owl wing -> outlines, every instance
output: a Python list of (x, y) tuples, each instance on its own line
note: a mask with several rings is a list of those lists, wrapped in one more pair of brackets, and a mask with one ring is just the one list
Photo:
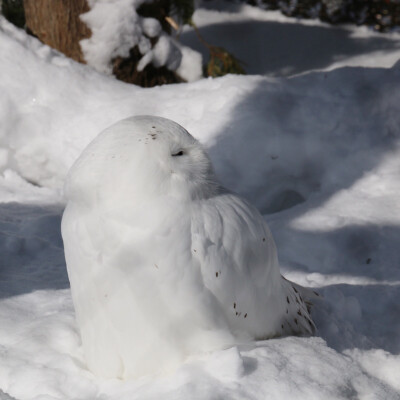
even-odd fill
[(234, 331), (248, 332), (254, 337), (272, 336), (276, 334), (280, 325), (278, 315), (283, 313), (282, 293), (280, 293), (281, 283), (276, 247), (270, 231), (260, 213), (243, 199), (230, 193), (224, 193), (196, 203), (192, 218), (192, 247), (193, 257), (199, 265), (206, 288), (210, 290), (218, 300), (225, 312), (225, 316), (229, 324)]
[(228, 267), (230, 272), (253, 280), (255, 285), (265, 285), (268, 278), (279, 276), (279, 270), (275, 243), (264, 219), (258, 211), (244, 200), (232, 194), (229, 193), (213, 197), (199, 203), (192, 219), (192, 245), (202, 263), (202, 267), (206, 268), (204, 274), (222, 272)]
[[(225, 311), (228, 322), (234, 331), (244, 331), (256, 338), (265, 338), (290, 333), (310, 333), (309, 315), (306, 306), (289, 281), (284, 280), (280, 273), (276, 247), (271, 233), (264, 219), (257, 209), (236, 195), (229, 193), (225, 193), (199, 202), (192, 218), (192, 249), (194, 258), (200, 266), (205, 286), (215, 295)], [(304, 318), (300, 318), (300, 312)]]

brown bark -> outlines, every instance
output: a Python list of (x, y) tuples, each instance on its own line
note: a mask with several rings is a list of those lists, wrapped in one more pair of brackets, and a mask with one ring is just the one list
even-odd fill
[(80, 20), (79, 16), (89, 10), (86, 0), (24, 0), (26, 23), (27, 27), (44, 43), (58, 50), (74, 60), (85, 63), (84, 58), (79, 43), (80, 40), (90, 37), (91, 33), (89, 28)]

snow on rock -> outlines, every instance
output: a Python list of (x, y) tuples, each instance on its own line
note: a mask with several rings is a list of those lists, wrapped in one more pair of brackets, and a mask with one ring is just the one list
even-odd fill
[(96, 1), (92, 0), (88, 2), (91, 10), (80, 16), (82, 20), (91, 30), (91, 37), (87, 39), (83, 39), (80, 43), (85, 59), (88, 64), (92, 66), (100, 72), (111, 73), (111, 61), (118, 56), (127, 57), (131, 48), (138, 44), (143, 32), (140, 25), (140, 18), (136, 12), (136, 7), (143, 3), (143, 0), (117, 0), (111, 2), (107, 0)]
[(175, 42), (180, 48), (182, 55), (181, 63), (180, 64), (176, 71), (179, 76), (183, 77), (186, 81), (191, 82), (197, 81), (202, 77), (203, 73), (202, 68), (203, 62), (202, 55), (198, 52), (186, 46), (182, 46), (179, 42)]
[(153, 18), (143, 18), (142, 21), (142, 28), (144, 33), (147, 36), (151, 38), (156, 37), (160, 35), (162, 30), (161, 25), (159, 21)]
[[(400, 323), (399, 319), (400, 281), (398, 244), (400, 240), (400, 196), (399, 99), (400, 70), (398, 64), (390, 69), (379, 68), (395, 54), (391, 46), (381, 48), (383, 59), (376, 58), (376, 49), (358, 60), (359, 67), (312, 73), (288, 79), (275, 79), (258, 76), (227, 77), (145, 90), (118, 82), (71, 61), (13, 27), (0, 17), (0, 245), (0, 396), (18, 399), (45, 399), (97, 398), (102, 399), (261, 399), (349, 399), (399, 399)], [(220, 179), (225, 185), (247, 197), (264, 212), (276, 240), (282, 270), (290, 280), (315, 287), (325, 298), (314, 307), (313, 317), (319, 330), (314, 338), (281, 338), (228, 349), (188, 360), (175, 371), (163, 376), (149, 376), (137, 381), (101, 380), (86, 370), (77, 333), (59, 233), (62, 197), (60, 190), (67, 171), (83, 149), (100, 131), (118, 120), (135, 114), (155, 114), (175, 120), (186, 128), (208, 148)], [(292, 38), (311, 24), (293, 21)], [(364, 40), (379, 46), (389, 36), (382, 36), (379, 43), (364, 32)], [(323, 64), (330, 69), (322, 50), (323, 63), (313, 63), (312, 68)], [(279, 53), (269, 52), (269, 60), (279, 59)]]
[[(201, 71), (202, 61), (201, 55), (193, 50), (187, 52), (185, 46), (178, 46), (172, 38), (162, 32), (160, 22), (153, 18), (141, 18), (135, 10), (146, 0), (116, 0), (112, 1), (106, 0), (89, 0), (90, 10), (79, 17), (91, 29), (91, 37), (79, 41), (87, 64), (91, 66), (101, 73), (112, 74), (112, 60), (119, 56), (128, 57), (131, 49), (138, 45), (140, 51), (143, 56), (138, 65), (138, 71), (143, 70), (150, 62), (156, 67), (166, 66), (171, 71), (177, 71), (181, 63), (190, 64), (194, 71)], [(178, 72), (183, 79), (190, 81), (200, 79), (202, 75), (186, 71), (186, 68), (180, 68)], [(159, 37), (156, 45), (152, 49), (149, 38)], [(196, 56), (191, 55), (196, 52)]]
[(161, 35), (152, 50), (145, 54), (138, 64), (137, 69), (141, 72), (150, 62), (156, 67), (166, 66), (169, 70), (176, 70), (181, 63), (181, 58), (182, 56), (178, 46), (166, 35)]

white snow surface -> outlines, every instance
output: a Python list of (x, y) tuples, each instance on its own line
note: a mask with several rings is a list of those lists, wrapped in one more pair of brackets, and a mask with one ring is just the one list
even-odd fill
[[(348, 28), (350, 37), (362, 36), (363, 53), (354, 48), (341, 56), (340, 67), (318, 46), (308, 53), (307, 63), (295, 58), (292, 64), (301, 75), (290, 78), (255, 76), (230, 76), (184, 84), (145, 89), (121, 83), (69, 60), (21, 32), (0, 18), (0, 164), (0, 398), (9, 399), (268, 399), (398, 399), (400, 395), (400, 273), (399, 269), (400, 211), (400, 127), (400, 66), (394, 64), (397, 43), (394, 35), (377, 36), (363, 29)], [(221, 183), (255, 203), (264, 215), (276, 240), (282, 272), (289, 280), (317, 289), (325, 298), (312, 309), (317, 331), (315, 338), (286, 337), (240, 345), (190, 358), (169, 373), (128, 381), (100, 379), (86, 369), (74, 315), (60, 232), (60, 223), (64, 202), (61, 190), (67, 171), (83, 149), (102, 129), (123, 118), (140, 114), (160, 115), (176, 121), (187, 129), (207, 147)], [(288, 27), (279, 15), (247, 7), (218, 14), (232, 30), (232, 18), (247, 18), (249, 12), (257, 13), (267, 28)], [(312, 33), (313, 23), (294, 21), (287, 35), (293, 45), (301, 38), (295, 32)], [(264, 60), (280, 57), (270, 49)], [(264, 36), (254, 43), (263, 43)]]

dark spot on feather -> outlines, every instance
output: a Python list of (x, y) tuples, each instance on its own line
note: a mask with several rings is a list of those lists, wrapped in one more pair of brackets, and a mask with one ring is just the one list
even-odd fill
[(294, 286), (293, 287), (293, 291), (294, 289), (295, 293), (299, 293), (298, 292)]
[(366, 264), (370, 264), (371, 260), (371, 258), (369, 258), (366, 260)]
[(300, 304), (300, 303), (297, 297), (296, 298), (296, 303)]
[(287, 315), (288, 313), (288, 308), (286, 311)]
[(290, 302), (288, 296), (287, 297), (287, 303), (290, 304)]
[(261, 239), (263, 240), (264, 243), (266, 239), (265, 238)]
[(284, 325), (282, 323), (281, 328), (284, 329)]
[(236, 312), (236, 317), (238, 314), (238, 312)]
[(218, 277), (218, 272), (216, 272), (216, 277)]
[(236, 303), (234, 301), (233, 306), (235, 310), (236, 308)]
[(294, 320), (297, 326), (298, 322), (298, 321), (296, 317)]
[(196, 252), (196, 249), (193, 249), (194, 252)]
[(154, 264), (154, 266), (158, 269), (159, 268), (157, 264)]
[(300, 310), (298, 310), (297, 313), (299, 316), (302, 316), (302, 314)]
[(244, 318), (246, 318), (247, 317), (247, 313), (245, 313)]
[(157, 127), (153, 126), (151, 127), (154, 129)]

